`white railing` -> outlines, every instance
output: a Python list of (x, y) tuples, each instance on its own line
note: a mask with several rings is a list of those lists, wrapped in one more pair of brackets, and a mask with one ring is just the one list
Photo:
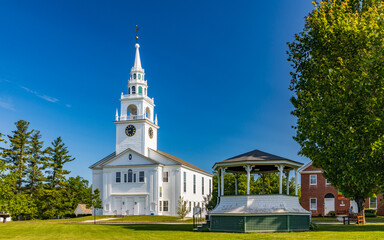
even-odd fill
[(132, 120), (141, 120), (146, 119), (152, 122), (155, 122), (153, 121), (144, 114), (142, 115), (123, 115), (119, 117), (120, 116), (116, 116), (116, 121), (117, 121), (121, 120), (119, 121)]
[(143, 93), (139, 94), (140, 93), (136, 93), (134, 94), (121, 94), (121, 99), (129, 99), (134, 98), (143, 97), (147, 100), (151, 102), (155, 101), (154, 100), (154, 98), (149, 98), (149, 97), (144, 95)]

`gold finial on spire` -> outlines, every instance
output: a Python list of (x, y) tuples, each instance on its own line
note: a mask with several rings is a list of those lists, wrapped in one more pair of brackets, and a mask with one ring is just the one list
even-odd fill
[(136, 35), (136, 43), (138, 43), (138, 40), (139, 36), (138, 38), (138, 32), (140, 28), (140, 26), (139, 28), (137, 24), (136, 26), (136, 31), (135, 29)]

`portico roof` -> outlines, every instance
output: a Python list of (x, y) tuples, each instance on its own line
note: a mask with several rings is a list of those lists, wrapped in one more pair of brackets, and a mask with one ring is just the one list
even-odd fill
[(219, 162), (214, 163), (213, 169), (216, 170), (219, 168), (223, 167), (227, 168), (226, 172), (245, 172), (244, 166), (253, 166), (252, 173), (263, 172), (271, 172), (278, 171), (276, 165), (282, 165), (289, 170), (296, 169), (302, 166), (303, 164), (299, 162), (268, 153), (258, 150), (254, 150)]

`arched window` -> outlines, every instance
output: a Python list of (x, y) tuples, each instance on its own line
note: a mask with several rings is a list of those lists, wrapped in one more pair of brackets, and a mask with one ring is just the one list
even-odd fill
[(130, 94), (130, 86), (128, 89), (128, 94)]
[(146, 118), (151, 119), (151, 112), (149, 107), (146, 107)]
[(141, 74), (138, 74), (138, 78), (140, 81), (141, 77)]
[(129, 120), (135, 119), (134, 118), (137, 114), (137, 106), (133, 104), (130, 104), (127, 109), (127, 113), (128, 119)]
[(146, 97), (147, 93), (147, 88), (145, 88), (144, 90), (144, 94)]
[(132, 88), (132, 94), (136, 94), (136, 90), (135, 86), (130, 87)]
[(133, 173), (131, 169), (129, 169), (128, 172), (128, 182), (132, 182), (133, 180)]
[(326, 194), (324, 198), (335, 198), (333, 194), (331, 193), (327, 193), (329, 194)]
[(139, 86), (138, 91), (138, 92), (141, 96), (142, 92), (142, 88), (143, 87)]
[(136, 79), (136, 73), (133, 74), (133, 79)]

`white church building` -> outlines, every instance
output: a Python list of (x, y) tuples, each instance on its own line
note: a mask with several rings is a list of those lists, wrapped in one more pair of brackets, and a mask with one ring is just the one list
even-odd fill
[(93, 173), (93, 189), (99, 188), (103, 206), (102, 215), (162, 215), (177, 216), (177, 209), (179, 196), (183, 197), (191, 211), (187, 216), (192, 216), (192, 210), (194, 206), (202, 206), (203, 198), (212, 192), (212, 174), (205, 171), (183, 160), (157, 149), (157, 136), (159, 127), (154, 110), (155, 106), (153, 98), (148, 97), (148, 86), (144, 70), (141, 65), (139, 50), (140, 45), (136, 43), (136, 52), (134, 64), (131, 70), (128, 82), (128, 94), (122, 94), (120, 99), (121, 105), (120, 113), (116, 110), (116, 117), (114, 122), (116, 126), (116, 151), (90, 166)]

